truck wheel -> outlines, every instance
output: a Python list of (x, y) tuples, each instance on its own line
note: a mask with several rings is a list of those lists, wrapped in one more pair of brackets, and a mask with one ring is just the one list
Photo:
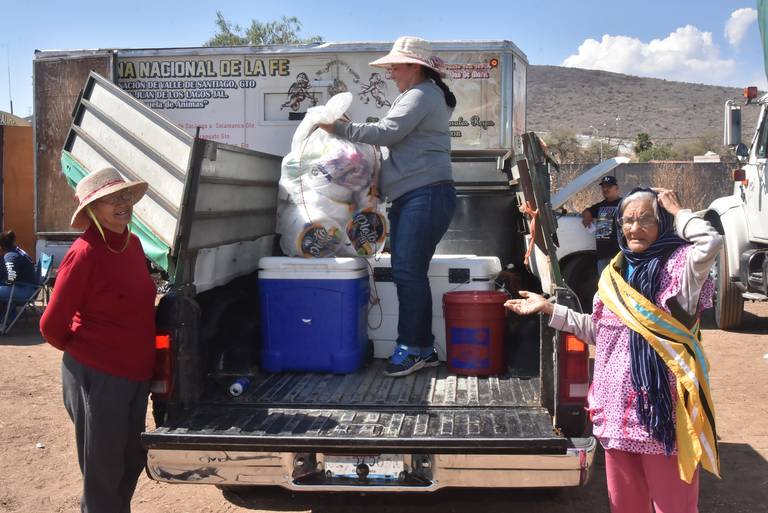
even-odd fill
[(591, 313), (593, 299), (597, 289), (597, 273), (595, 256), (591, 254), (584, 254), (575, 256), (567, 260), (561, 268), (563, 278), (568, 286), (577, 296), (581, 305), (583, 313)]
[(715, 281), (715, 293), (713, 298), (716, 324), (722, 330), (729, 330), (736, 329), (741, 325), (744, 307), (744, 302), (741, 292), (729, 278), (729, 269), (728, 265), (726, 244), (724, 239), (722, 248), (713, 267), (713, 277)]

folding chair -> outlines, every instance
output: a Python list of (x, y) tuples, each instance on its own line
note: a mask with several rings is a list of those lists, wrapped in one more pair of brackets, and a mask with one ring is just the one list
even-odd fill
[[(6, 305), (0, 329), (0, 335), (4, 335), (8, 333), (12, 327), (26, 310), (35, 308), (35, 303), (40, 293), (48, 284), (53, 264), (53, 256), (45, 253), (41, 253), (36, 266), (36, 272), (38, 279), (38, 283), (28, 283), (14, 282), (11, 287), (10, 297)], [(28, 287), (32, 287), (31, 292)]]

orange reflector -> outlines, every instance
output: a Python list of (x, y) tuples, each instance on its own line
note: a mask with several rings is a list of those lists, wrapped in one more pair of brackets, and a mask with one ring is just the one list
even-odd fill
[(587, 351), (587, 344), (585, 343), (575, 336), (571, 334), (565, 334), (565, 350), (570, 353), (581, 353)]
[(756, 86), (748, 86), (750, 87), (745, 87), (743, 91), (743, 96), (748, 99), (753, 99), (757, 97), (757, 94), (758, 90)]
[(155, 345), (156, 349), (160, 350), (161, 349), (170, 349), (170, 335), (164, 334), (157, 334), (156, 336)]

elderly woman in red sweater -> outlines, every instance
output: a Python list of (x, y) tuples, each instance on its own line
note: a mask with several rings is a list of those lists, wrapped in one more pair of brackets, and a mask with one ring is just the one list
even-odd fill
[(155, 287), (149, 275), (140, 241), (129, 229), (133, 206), (146, 193), (146, 182), (126, 182), (115, 169), (106, 168), (86, 176), (77, 186), (76, 198), (80, 201), (71, 223), (74, 228), (86, 230), (73, 244), (60, 265), (53, 294), (40, 323), (41, 332), (46, 341), (63, 352), (62, 379), (65, 406), (75, 426), (79, 464), (83, 477), (82, 512), (129, 512), (131, 498), (147, 456), (140, 443), (139, 436), (144, 429), (149, 386), (154, 364), (154, 311)]

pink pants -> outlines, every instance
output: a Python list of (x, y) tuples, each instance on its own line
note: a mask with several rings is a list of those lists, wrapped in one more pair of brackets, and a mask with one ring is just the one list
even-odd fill
[(612, 513), (651, 513), (655, 509), (655, 513), (698, 513), (699, 470), (697, 470), (690, 485), (680, 479), (676, 456), (638, 454), (609, 448), (605, 452), (607, 483), (610, 506)]

